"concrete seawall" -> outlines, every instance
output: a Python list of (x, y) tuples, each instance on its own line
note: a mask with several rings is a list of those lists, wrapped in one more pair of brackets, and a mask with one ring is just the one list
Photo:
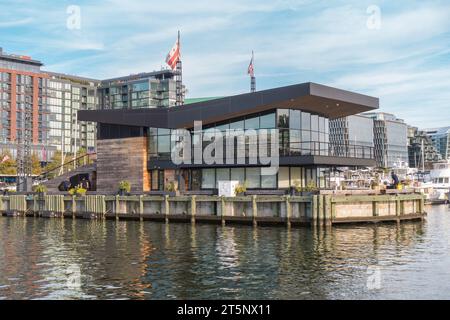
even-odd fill
[(199, 195), (170, 197), (145, 195), (133, 196), (118, 196), (90, 195), (79, 197), (64, 195), (20, 195), (0, 196), (0, 210), (3, 215), (17, 216), (64, 217), (96, 219), (121, 219), (140, 220), (200, 222), (219, 223), (240, 223), (257, 225), (274, 224), (293, 226), (298, 225), (329, 226), (334, 224), (409, 220), (422, 219), (426, 214), (424, 210), (424, 196), (420, 194), (397, 194), (393, 195), (327, 195), (293, 196), (247, 196), (228, 198), (224, 197)]

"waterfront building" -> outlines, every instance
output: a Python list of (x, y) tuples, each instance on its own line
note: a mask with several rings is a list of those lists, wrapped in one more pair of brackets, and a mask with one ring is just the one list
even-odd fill
[(48, 120), (49, 124), (49, 144), (66, 153), (76, 154), (81, 149), (92, 152), (95, 148), (96, 128), (96, 124), (91, 122), (77, 121), (77, 110), (95, 110), (97, 107), (97, 91), (100, 81), (76, 76), (57, 73), (47, 72), (48, 77), (45, 81), (45, 87), (47, 91), (47, 105), (50, 112)]
[[(129, 107), (123, 108), (104, 107), (99, 110), (80, 110), (78, 116), (79, 120), (96, 122), (98, 127), (96, 180), (97, 191), (115, 191), (120, 180), (129, 180), (134, 191), (163, 191), (173, 183), (177, 184), (180, 191), (215, 192), (219, 181), (236, 180), (247, 184), (247, 189), (286, 189), (297, 183), (304, 187), (313, 185), (322, 188), (330, 187), (330, 177), (338, 167), (366, 167), (375, 165), (373, 148), (370, 144), (358, 145), (349, 138), (346, 144), (347, 149), (339, 147), (340, 142), (331, 142), (329, 138), (329, 120), (375, 110), (379, 105), (379, 99), (313, 83), (304, 83), (296, 85), (204, 101), (168, 108), (150, 108), (135, 110)], [(246, 136), (244, 146), (233, 142), (233, 147), (245, 149), (238, 160), (235, 151), (231, 162), (227, 155), (215, 155), (224, 161), (217, 163), (207, 163), (203, 160), (175, 164), (170, 155), (175, 142), (171, 137), (172, 130), (187, 129), (194, 149), (206, 150), (213, 140), (202, 142), (207, 130), (213, 128), (222, 133), (228, 129), (252, 129), (258, 134), (265, 129), (277, 129), (279, 134), (276, 142), (268, 136), (270, 155), (274, 155), (271, 146), (278, 146), (277, 151), (279, 170), (271, 175), (261, 173), (269, 165), (260, 160), (250, 163), (250, 154), (255, 151), (261, 156), (261, 151), (251, 138)], [(202, 121), (202, 132), (195, 129), (195, 121)], [(335, 150), (348, 150), (336, 154)]]
[[(17, 145), (23, 138), (26, 130), (31, 131), (31, 151), (36, 153), (40, 159), (45, 161), (46, 157), (51, 157), (56, 148), (49, 146), (49, 129), (48, 125), (49, 111), (46, 104), (47, 99), (45, 87), (45, 83), (49, 76), (41, 70), (42, 63), (28, 56), (7, 54), (0, 48), (0, 130), (1, 148), (10, 152), (15, 158), (17, 151)], [(25, 113), (30, 114), (30, 119), (25, 122)], [(28, 130), (25, 126), (29, 126)]]
[(420, 130), (416, 127), (408, 126), (408, 145), (409, 167), (422, 169), (423, 166), (427, 170), (431, 170), (434, 162), (440, 161), (443, 158), (436, 148), (430, 136), (424, 131)]
[(430, 136), (433, 143), (435, 147), (441, 155), (443, 160), (444, 159), (450, 159), (450, 127), (442, 127), (438, 128), (426, 129), (424, 131)]
[(397, 118), (392, 114), (380, 112), (373, 112), (369, 113), (365, 113), (362, 115), (373, 119), (374, 153), (377, 166), (381, 167), (390, 168), (395, 167), (402, 163), (408, 163), (408, 152), (407, 129), (407, 124), (402, 120)]
[[(176, 85), (175, 72), (171, 70), (162, 70), (148, 73), (143, 73), (110, 79), (102, 80), (98, 90), (99, 104), (99, 109), (127, 109), (150, 108), (157, 108), (172, 107), (176, 105)], [(183, 101), (185, 89), (183, 85)]]

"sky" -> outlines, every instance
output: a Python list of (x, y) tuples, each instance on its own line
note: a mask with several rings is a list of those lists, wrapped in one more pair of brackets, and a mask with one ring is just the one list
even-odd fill
[(306, 82), (315, 82), (380, 98), (380, 111), (392, 113), (412, 125), (424, 128), (450, 125), (450, 1), (419, 1), (333, 0), (323, 1), (301, 0), (201, 0), (141, 1), (137, 0), (55, 1), (0, 0), (0, 46), (8, 53), (28, 55), (43, 62), (45, 70), (101, 79), (157, 70), (165, 66), (165, 57), (176, 40), (177, 30), (181, 30), (181, 50), (183, 65), (183, 80), (188, 90), (187, 98), (231, 95), (249, 92), (250, 83), (247, 71), (252, 49), (255, 53), (255, 76), (258, 90)]

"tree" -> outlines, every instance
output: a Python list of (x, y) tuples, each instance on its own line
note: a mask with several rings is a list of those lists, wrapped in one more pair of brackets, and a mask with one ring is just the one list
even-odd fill
[[(4, 151), (0, 156), (0, 161), (2, 161), (0, 164), (0, 174), (11, 175), (16, 175), (17, 173), (17, 164), (15, 160), (9, 151)], [(2, 160), (5, 159), (5, 161)]]
[[(44, 167), (43, 171), (46, 172), (50, 171), (60, 166), (61, 164), (62, 155), (61, 151), (56, 151), (53, 156), (50, 162)], [(52, 177), (56, 174), (55, 172), (51, 172), (50, 176), (52, 176)]]
[(36, 153), (32, 153), (31, 157), (32, 169), (32, 174), (35, 175), (40, 175), (42, 172), (42, 167), (38, 156)]

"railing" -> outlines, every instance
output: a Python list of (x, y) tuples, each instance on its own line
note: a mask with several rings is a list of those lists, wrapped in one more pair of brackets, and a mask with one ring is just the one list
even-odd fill
[[(86, 165), (94, 162), (96, 158), (96, 153), (87, 153), (72, 159), (62, 164), (48, 170), (35, 177), (32, 177), (33, 181), (38, 182), (43, 182), (61, 175), (68, 172), (75, 170), (77, 167)], [(18, 191), (20, 186), (26, 181), (21, 181), (16, 186)]]
[(351, 158), (370, 159), (374, 159), (374, 148), (369, 146), (358, 145), (352, 144), (340, 144), (325, 142), (316, 142), (290, 142), (287, 148), (280, 147), (280, 156), (297, 156), (308, 155), (319, 156), (342, 157)]
[[(335, 143), (311, 141), (307, 142), (303, 141), (304, 142), (288, 142), (279, 144), (279, 157), (294, 156), (319, 156), (338, 157), (364, 159), (374, 159), (374, 147), (352, 144), (339, 144)], [(223, 152), (223, 158), (225, 164), (229, 162), (226, 160), (248, 159), (251, 155), (250, 151), (255, 152), (257, 157), (258, 157), (259, 144), (246, 143), (245, 145), (234, 145), (233, 158), (228, 159), (229, 156), (226, 144), (224, 145)], [(169, 153), (160, 153), (158, 154), (150, 154), (150, 160), (170, 160), (171, 154)], [(268, 143), (266, 150), (271, 150), (271, 144)], [(190, 154), (194, 155), (194, 150), (192, 149)]]
[(34, 179), (37, 181), (45, 181), (56, 177), (64, 174), (65, 173), (70, 172), (74, 170), (78, 167), (93, 163), (96, 159), (96, 153), (87, 153), (82, 155), (68, 161), (64, 163), (42, 173)]

